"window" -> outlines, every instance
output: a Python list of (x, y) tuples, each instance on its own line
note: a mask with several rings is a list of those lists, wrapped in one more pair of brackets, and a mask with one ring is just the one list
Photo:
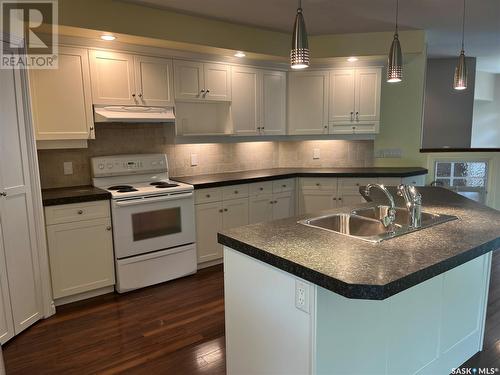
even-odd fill
[(460, 194), (485, 204), (486, 196), (488, 164), (486, 161), (436, 161), (435, 168), (434, 184), (438, 186), (443, 186), (455, 191)]

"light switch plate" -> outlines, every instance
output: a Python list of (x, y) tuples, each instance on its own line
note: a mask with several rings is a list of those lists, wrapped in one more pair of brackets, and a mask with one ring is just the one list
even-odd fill
[(73, 173), (73, 163), (71, 162), (65, 162), (64, 161), (63, 166), (64, 175), (72, 175)]
[(198, 164), (198, 155), (196, 154), (191, 154), (191, 166), (197, 166)]
[(313, 159), (320, 159), (320, 149), (318, 148), (314, 148), (313, 151)]

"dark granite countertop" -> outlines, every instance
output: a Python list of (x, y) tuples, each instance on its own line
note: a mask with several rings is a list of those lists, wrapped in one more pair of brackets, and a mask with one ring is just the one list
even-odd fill
[(49, 206), (67, 204), (85, 202), (104, 200), (107, 200), (111, 198), (111, 194), (104, 190), (90, 186), (78, 186), (76, 187), (55, 188), (49, 189), (42, 189), (42, 200), (44, 206)]
[[(435, 187), (422, 187), (417, 189), (422, 193), (424, 211), (459, 216), (458, 220), (448, 222), (378, 243), (372, 243), (319, 229), (298, 224), (297, 220), (318, 215), (311, 214), (300, 217), (249, 225), (228, 230), (218, 234), (220, 243), (348, 298), (382, 300), (469, 261), (486, 253), (500, 248), (500, 211), (486, 207), (443, 188)], [(332, 213), (341, 212), (349, 212), (356, 207), (345, 207), (327, 211)], [(374, 195), (374, 202), (385, 202), (382, 197)], [(403, 206), (403, 201), (397, 196), (397, 206)], [(374, 203), (367, 203), (363, 206), (370, 206)]]
[(194, 176), (187, 176), (171, 177), (174, 180), (193, 185), (197, 189), (255, 182), (270, 180), (280, 178), (303, 177), (407, 177), (428, 174), (428, 169), (417, 167), (367, 167), (365, 168), (277, 168), (224, 173), (198, 175)]

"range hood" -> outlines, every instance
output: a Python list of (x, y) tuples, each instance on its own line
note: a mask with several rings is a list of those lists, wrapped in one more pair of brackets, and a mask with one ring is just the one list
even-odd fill
[(94, 108), (94, 120), (96, 123), (103, 122), (131, 122), (138, 123), (136, 122), (149, 123), (159, 123), (163, 122), (167, 123), (171, 123), (175, 122), (175, 115), (173, 107), (158, 107), (136, 106), (96, 106)]

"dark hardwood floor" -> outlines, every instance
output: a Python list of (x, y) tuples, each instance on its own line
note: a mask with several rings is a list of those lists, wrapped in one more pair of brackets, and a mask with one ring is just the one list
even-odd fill
[(57, 308), (57, 315), (36, 324), (5, 345), (3, 349), (7, 374), (111, 374), (122, 373), (145, 374), (225, 374), (223, 277), (222, 266), (216, 266), (200, 271), (195, 275), (123, 295), (111, 294)]
[[(224, 310), (223, 299), (223, 273), (220, 265), (199, 272), (195, 275), (123, 295), (112, 294), (60, 307), (56, 315), (33, 326), (3, 347), (7, 374), (114, 374), (119, 373), (142, 374), (225, 374)], [(494, 254), (487, 315), (484, 350), (465, 363), (463, 367), (500, 367), (500, 252)]]

